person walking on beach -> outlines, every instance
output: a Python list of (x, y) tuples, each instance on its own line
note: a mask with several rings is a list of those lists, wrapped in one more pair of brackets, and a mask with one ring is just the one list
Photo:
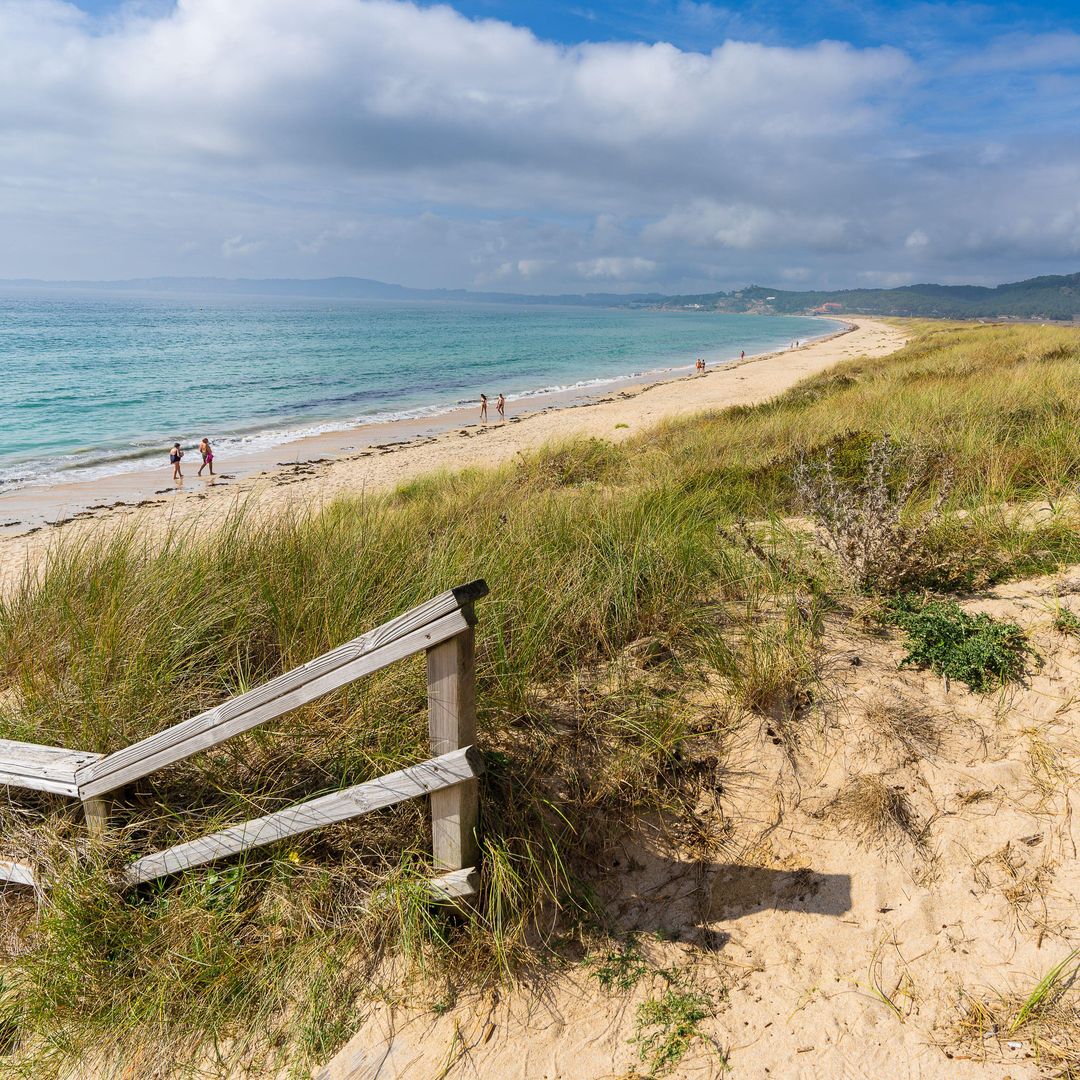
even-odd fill
[(196, 475), (201, 476), (204, 468), (209, 467), (209, 475), (214, 476), (213, 463), (214, 455), (208, 439), (204, 437), (199, 444), (199, 449), (202, 459), (202, 463)]
[(173, 479), (182, 479), (183, 477), (181, 470), (181, 461), (183, 453), (179, 442), (176, 442), (170, 451), (169, 459), (173, 467)]
[(744, 360), (745, 358), (745, 352), (743, 349), (740, 353), (740, 360)]
[(501, 419), (505, 420), (505, 398), (503, 393), (500, 393), (498, 397), (496, 406), (498, 415)]
[(480, 411), (480, 418), (482, 422), (486, 423), (488, 414), (488, 399), (486, 394), (482, 393), (480, 396), (480, 402), (481, 406)]

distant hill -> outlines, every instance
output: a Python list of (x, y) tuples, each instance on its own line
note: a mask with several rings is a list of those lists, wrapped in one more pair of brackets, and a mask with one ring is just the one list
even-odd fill
[(0, 280), (0, 287), (45, 290), (72, 290), (199, 295), (235, 295), (337, 299), (466, 302), (480, 303), (706, 310), (734, 313), (767, 314), (860, 314), (971, 319), (976, 318), (1070, 320), (1080, 316), (1080, 273), (1068, 275), (1047, 276), (996, 286), (920, 284), (891, 289), (850, 289), (796, 292), (753, 285), (735, 291), (673, 296), (654, 293), (525, 294), (448, 289), (420, 289), (370, 279), (346, 276), (317, 279), (162, 277), (108, 281), (47, 281), (31, 279)]
[(158, 293), (204, 295), (234, 295), (347, 299), (411, 300), (587, 306), (655, 305), (667, 299), (662, 293), (617, 294), (601, 293), (538, 295), (473, 291), (462, 289), (420, 289), (363, 278), (343, 276), (317, 279), (183, 277), (163, 277), (102, 281), (81, 280), (49, 281), (34, 279), (0, 280), (0, 287), (48, 290), (82, 290), (139, 293)]
[(657, 306), (668, 309), (695, 309), (768, 314), (867, 314), (967, 319), (978, 318), (1001, 318), (1070, 320), (1080, 315), (1080, 273), (1068, 275), (1043, 276), (995, 287), (920, 284), (891, 289), (853, 289), (797, 292), (754, 286), (731, 292), (670, 297)]

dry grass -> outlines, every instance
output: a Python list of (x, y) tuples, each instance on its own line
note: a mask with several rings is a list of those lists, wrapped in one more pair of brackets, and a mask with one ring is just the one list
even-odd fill
[(864, 846), (893, 850), (909, 846), (921, 852), (926, 846), (928, 827), (921, 821), (902, 787), (888, 784), (882, 776), (865, 775), (853, 777), (825, 808), (825, 815), (840, 824)]
[[(976, 881), (985, 889), (997, 889), (1009, 905), (1018, 928), (1025, 930), (1036, 928), (1044, 934), (1060, 928), (1050, 927), (1047, 922), (1047, 897), (1058, 867), (1042, 850), (1044, 837), (1040, 834), (1036, 834), (1017, 843), (1010, 841), (997, 850), (975, 862), (973, 868)], [(1039, 853), (1038, 861), (1034, 861), (1033, 855)]]
[(943, 739), (941, 720), (926, 708), (899, 695), (881, 693), (866, 704), (864, 716), (867, 724), (875, 736), (883, 738), (902, 747), (909, 760), (916, 760), (937, 754), (941, 750)]
[(1060, 793), (1068, 791), (1072, 784), (1073, 773), (1062, 761), (1060, 755), (1047, 739), (1042, 731), (1030, 726), (1022, 732), (1027, 741), (1028, 770), (1036, 790), (1045, 801)]

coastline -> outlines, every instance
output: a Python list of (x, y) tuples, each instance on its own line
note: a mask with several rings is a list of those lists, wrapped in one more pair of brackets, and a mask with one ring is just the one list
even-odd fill
[[(67, 492), (65, 517), (94, 505), (158, 494), (165, 448), (180, 438), (189, 466), (196, 438), (208, 434), (226, 471), (240, 478), (302, 456), (310, 438), (324, 436), (334, 454), (399, 438), (396, 432), (436, 434), (446, 414), (471, 407), (483, 389), (493, 398), (503, 391), (516, 414), (586, 400), (626, 385), (672, 379), (691, 372), (693, 356), (704, 356), (709, 364), (733, 362), (743, 348), (753, 356), (826, 335), (845, 325), (828, 318), (598, 310), (586, 313), (557, 309), (491, 311), (429, 305), (215, 305), (170, 304), (159, 310), (114, 303), (78, 305), (70, 317), (91, 329), (61, 347), (49, 342), (57, 318), (46, 297), (23, 314), (0, 298), (0, 309), (26, 337), (27, 348), (4, 349), (15, 363), (3, 397), (13, 411), (0, 442), (0, 536), (41, 501), (20, 504), (19, 495), (49, 487)], [(163, 364), (175, 375), (162, 380)]]
[(862, 355), (883, 355), (902, 346), (907, 336), (898, 327), (859, 318), (840, 330), (798, 347), (715, 365), (707, 371), (647, 382), (630, 380), (604, 388), (601, 395), (533, 398), (499, 422), (492, 403), (488, 424), (479, 424), (474, 406), (417, 421), (397, 421), (311, 436), (251, 457), (243, 474), (224, 461), (225, 472), (213, 480), (196, 478), (197, 458), (182, 487), (173, 487), (165, 467), (90, 481), (23, 490), (0, 497), (0, 548), (0, 582), (12, 579), (24, 566), (33, 566), (54, 539), (77, 531), (136, 521), (140, 527), (175, 526), (195, 519), (209, 527), (242, 503), (263, 513), (298, 505), (313, 510), (341, 495), (388, 490), (416, 476), (439, 469), (498, 464), (555, 439), (590, 435), (619, 441), (663, 420), (729, 406), (762, 402), (842, 360)]

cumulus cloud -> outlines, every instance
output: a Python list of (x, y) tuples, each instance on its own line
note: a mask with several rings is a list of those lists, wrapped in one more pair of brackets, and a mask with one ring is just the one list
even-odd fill
[[(925, 75), (904, 51), (825, 42), (798, 48), (731, 40), (704, 54), (664, 44), (608, 43), (558, 46), (501, 21), (466, 19), (447, 6), (425, 7), (387, 0), (181, 0), (170, 10), (95, 21), (64, 0), (0, 0), (0, 220), (7, 242), (0, 251), (0, 276), (85, 276), (233, 272), (238, 261), (265, 274), (354, 273), (431, 285), (511, 281), (537, 288), (728, 281), (779, 274), (793, 263), (826, 271), (916, 260), (941, 266), (991, 251), (1030, 253), (1042, 243), (1053, 258), (1076, 252), (1074, 184), (1080, 153), (1064, 144), (1016, 153), (1007, 135), (946, 142), (905, 115)], [(1050, 54), (1059, 68), (1075, 43), (1058, 34), (1013, 51), (1030, 68)], [(1044, 196), (1020, 223), (1015, 213), (1021, 176)], [(1004, 62), (992, 49), (983, 64)]]

